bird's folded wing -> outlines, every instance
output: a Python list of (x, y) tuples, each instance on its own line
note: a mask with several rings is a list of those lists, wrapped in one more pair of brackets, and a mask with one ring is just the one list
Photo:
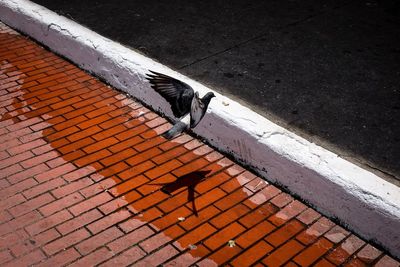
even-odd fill
[(149, 71), (153, 74), (147, 74), (146, 78), (150, 83), (152, 88), (168, 101), (170, 105), (174, 115), (179, 118), (188, 113), (190, 109), (191, 104), (194, 93), (194, 90), (187, 84), (169, 76), (157, 72)]
[(190, 112), (190, 127), (193, 128), (200, 122), (204, 115), (206, 111), (205, 106), (201, 101), (201, 100), (199, 97), (197, 91), (196, 93), (192, 100)]

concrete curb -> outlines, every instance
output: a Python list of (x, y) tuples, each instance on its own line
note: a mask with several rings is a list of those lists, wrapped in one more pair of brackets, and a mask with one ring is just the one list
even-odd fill
[[(205, 138), (213, 145), (233, 155), (240, 161), (254, 168), (262, 176), (273, 182), (278, 183), (316, 207), (324, 214), (338, 219), (359, 235), (382, 246), (395, 256), (400, 258), (400, 193), (400, 188), (320, 147), (282, 128), (247, 108), (215, 92), (218, 97), (211, 102), (209, 111), (203, 120), (195, 129), (195, 133)], [(158, 71), (178, 78), (189, 84), (202, 95), (212, 90), (176, 72), (119, 44), (107, 39), (72, 21), (27, 0), (0, 0), (0, 20), (28, 35), (87, 70), (104, 79), (117, 88), (126, 92), (171, 118), (172, 114), (164, 100), (150, 88), (144, 76), (148, 69)]]

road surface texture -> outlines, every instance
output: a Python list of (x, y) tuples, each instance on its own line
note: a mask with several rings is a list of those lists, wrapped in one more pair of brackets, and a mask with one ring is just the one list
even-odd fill
[(307, 266), (313, 264), (317, 266), (353, 265), (398, 266), (398, 261), (333, 222), (302, 202), (263, 180), (198, 140), (185, 133), (170, 141), (159, 135), (172, 125), (155, 113), (79, 69), (4, 25), (0, 23), (0, 208), (0, 266), (59, 266), (63, 265), (82, 266), (100, 265), (105, 266), (156, 266), (160, 264), (167, 266), (212, 266), (226, 264), (233, 266), (246, 266), (252, 264), (259, 266)]

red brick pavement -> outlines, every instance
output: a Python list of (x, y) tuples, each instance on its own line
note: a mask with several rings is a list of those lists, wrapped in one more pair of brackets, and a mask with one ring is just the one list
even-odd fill
[(0, 266), (24, 266), (28, 265), (51, 266), (71, 265), (76, 266), (123, 266), (131, 264), (138, 266), (186, 266), (190, 265), (205, 266), (221, 265), (240, 266), (254, 265), (261, 266), (337, 266), (399, 266), (399, 262), (331, 221), (303, 203), (264, 181), (193, 137), (184, 134), (169, 142), (158, 135), (171, 126), (168, 122), (140, 104), (108, 86), (4, 25), (0, 24), (0, 235)]

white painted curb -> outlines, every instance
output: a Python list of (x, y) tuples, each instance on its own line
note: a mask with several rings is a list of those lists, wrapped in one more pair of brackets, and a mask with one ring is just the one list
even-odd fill
[[(361, 236), (380, 244), (396, 257), (400, 257), (400, 188), (320, 147), (282, 128), (247, 108), (215, 92), (217, 98), (212, 100), (208, 113), (200, 124), (195, 128), (195, 132), (223, 151), (231, 153), (244, 163), (254, 167), (259, 174), (274, 182), (284, 185), (290, 191), (296, 194), (316, 207), (327, 216), (335, 217)], [(189, 84), (202, 95), (212, 90), (162, 65), (71, 21), (27, 0), (0, 0), (0, 19), (7, 24), (23, 32), (79, 65), (81, 67), (101, 77), (114, 86), (143, 101), (157, 110), (171, 117), (172, 113), (163, 99), (149, 87), (144, 75), (150, 69), (176, 77)]]

